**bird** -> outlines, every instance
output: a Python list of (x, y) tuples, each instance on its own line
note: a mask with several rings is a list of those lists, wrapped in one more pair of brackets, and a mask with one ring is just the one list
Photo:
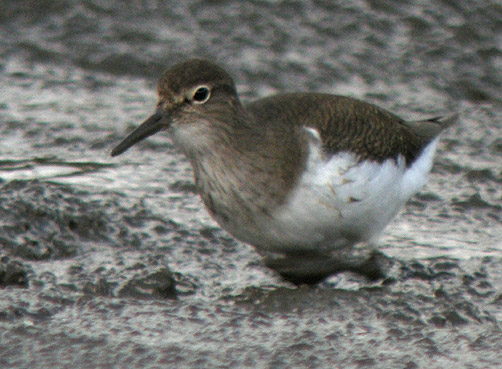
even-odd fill
[(409, 199), (424, 185), (431, 169), (440, 133), (458, 119), (456, 114), (417, 121), (407, 121), (378, 106), (355, 98), (325, 93), (293, 92), (277, 94), (245, 103), (241, 103), (233, 77), (217, 64), (206, 59), (190, 59), (172, 66), (162, 74), (157, 85), (158, 102), (154, 113), (116, 146), (111, 153), (113, 157), (123, 153), (136, 143), (160, 131), (167, 131), (169, 136), (191, 165), (197, 190), (207, 210), (217, 223), (235, 238), (253, 246), (263, 255), (266, 265), (294, 284), (316, 284), (338, 272), (353, 271), (374, 280), (382, 277), (381, 268), (369, 259), (359, 263), (347, 262), (341, 255), (360, 243), (376, 244), (379, 235)]

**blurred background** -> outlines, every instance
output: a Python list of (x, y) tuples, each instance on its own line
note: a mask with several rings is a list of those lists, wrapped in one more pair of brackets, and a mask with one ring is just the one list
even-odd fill
[[(451, 367), (494, 368), (502, 359), (502, 271), (502, 127), (502, 4), (497, 1), (444, 0), (268, 1), (21, 1), (1, 0), (0, 15), (0, 367), (24, 368), (71, 367), (253, 367), (438, 368)], [(189, 165), (164, 134), (152, 137), (116, 159), (108, 154), (121, 139), (151, 113), (156, 103), (155, 84), (163, 69), (194, 56), (219, 62), (234, 77), (243, 102), (284, 91), (316, 91), (347, 95), (375, 103), (409, 120), (458, 112), (459, 124), (444, 133), (430, 181), (385, 231), (378, 248), (386, 255), (389, 278), (372, 284), (351, 274), (337, 275), (316, 288), (294, 288), (265, 268), (253, 248), (232, 239), (209, 218), (196, 194)]]

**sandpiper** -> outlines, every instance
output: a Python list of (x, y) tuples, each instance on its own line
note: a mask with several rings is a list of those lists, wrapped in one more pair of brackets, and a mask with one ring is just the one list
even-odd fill
[(368, 262), (355, 265), (341, 261), (337, 255), (359, 242), (372, 243), (410, 197), (422, 187), (430, 171), (440, 132), (456, 120), (455, 115), (446, 118), (438, 117), (421, 121), (406, 121), (379, 107), (353, 98), (320, 93), (287, 93), (264, 98), (245, 104), (240, 102), (233, 79), (224, 69), (207, 60), (193, 59), (178, 64), (163, 73), (157, 87), (159, 98), (155, 113), (113, 149), (111, 156), (118, 156), (139, 141), (162, 130), (168, 130), (173, 141), (191, 163), (197, 188), (206, 207), (214, 219), (235, 238), (250, 244), (267, 255), (266, 264), (294, 283), (315, 283), (342, 270), (352, 270), (373, 277), (380, 275)]

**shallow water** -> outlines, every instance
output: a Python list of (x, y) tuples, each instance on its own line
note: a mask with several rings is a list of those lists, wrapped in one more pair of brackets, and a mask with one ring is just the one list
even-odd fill
[[(498, 2), (442, 1), (385, 1), (324, 2), (226, 1), (161, 4), (154, 1), (112, 2), (90, 1), (3, 1), (0, 7), (0, 135), (0, 367), (25, 368), (69, 367), (127, 367), (380, 368), (495, 368), (502, 359), (502, 238), (502, 8)], [(435, 166), (428, 183), (386, 229), (379, 246), (388, 277), (373, 284), (349, 273), (333, 277), (316, 288), (291, 286), (265, 267), (254, 249), (234, 240), (210, 219), (195, 193), (189, 166), (164, 133), (151, 137), (117, 159), (108, 157), (114, 145), (151, 113), (156, 101), (154, 86), (163, 68), (193, 56), (208, 57), (225, 65), (237, 81), (238, 90), (244, 100), (280, 91), (322, 91), (348, 95), (371, 101), (411, 120), (458, 111), (461, 121), (442, 136)]]

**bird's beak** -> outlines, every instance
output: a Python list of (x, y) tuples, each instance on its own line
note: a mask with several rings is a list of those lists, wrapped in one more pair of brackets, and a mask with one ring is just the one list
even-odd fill
[(169, 118), (165, 116), (165, 114), (159, 109), (132, 132), (121, 142), (112, 150), (111, 155), (112, 157), (117, 156), (121, 154), (127, 150), (132, 146), (138, 142), (152, 135), (169, 126)]

